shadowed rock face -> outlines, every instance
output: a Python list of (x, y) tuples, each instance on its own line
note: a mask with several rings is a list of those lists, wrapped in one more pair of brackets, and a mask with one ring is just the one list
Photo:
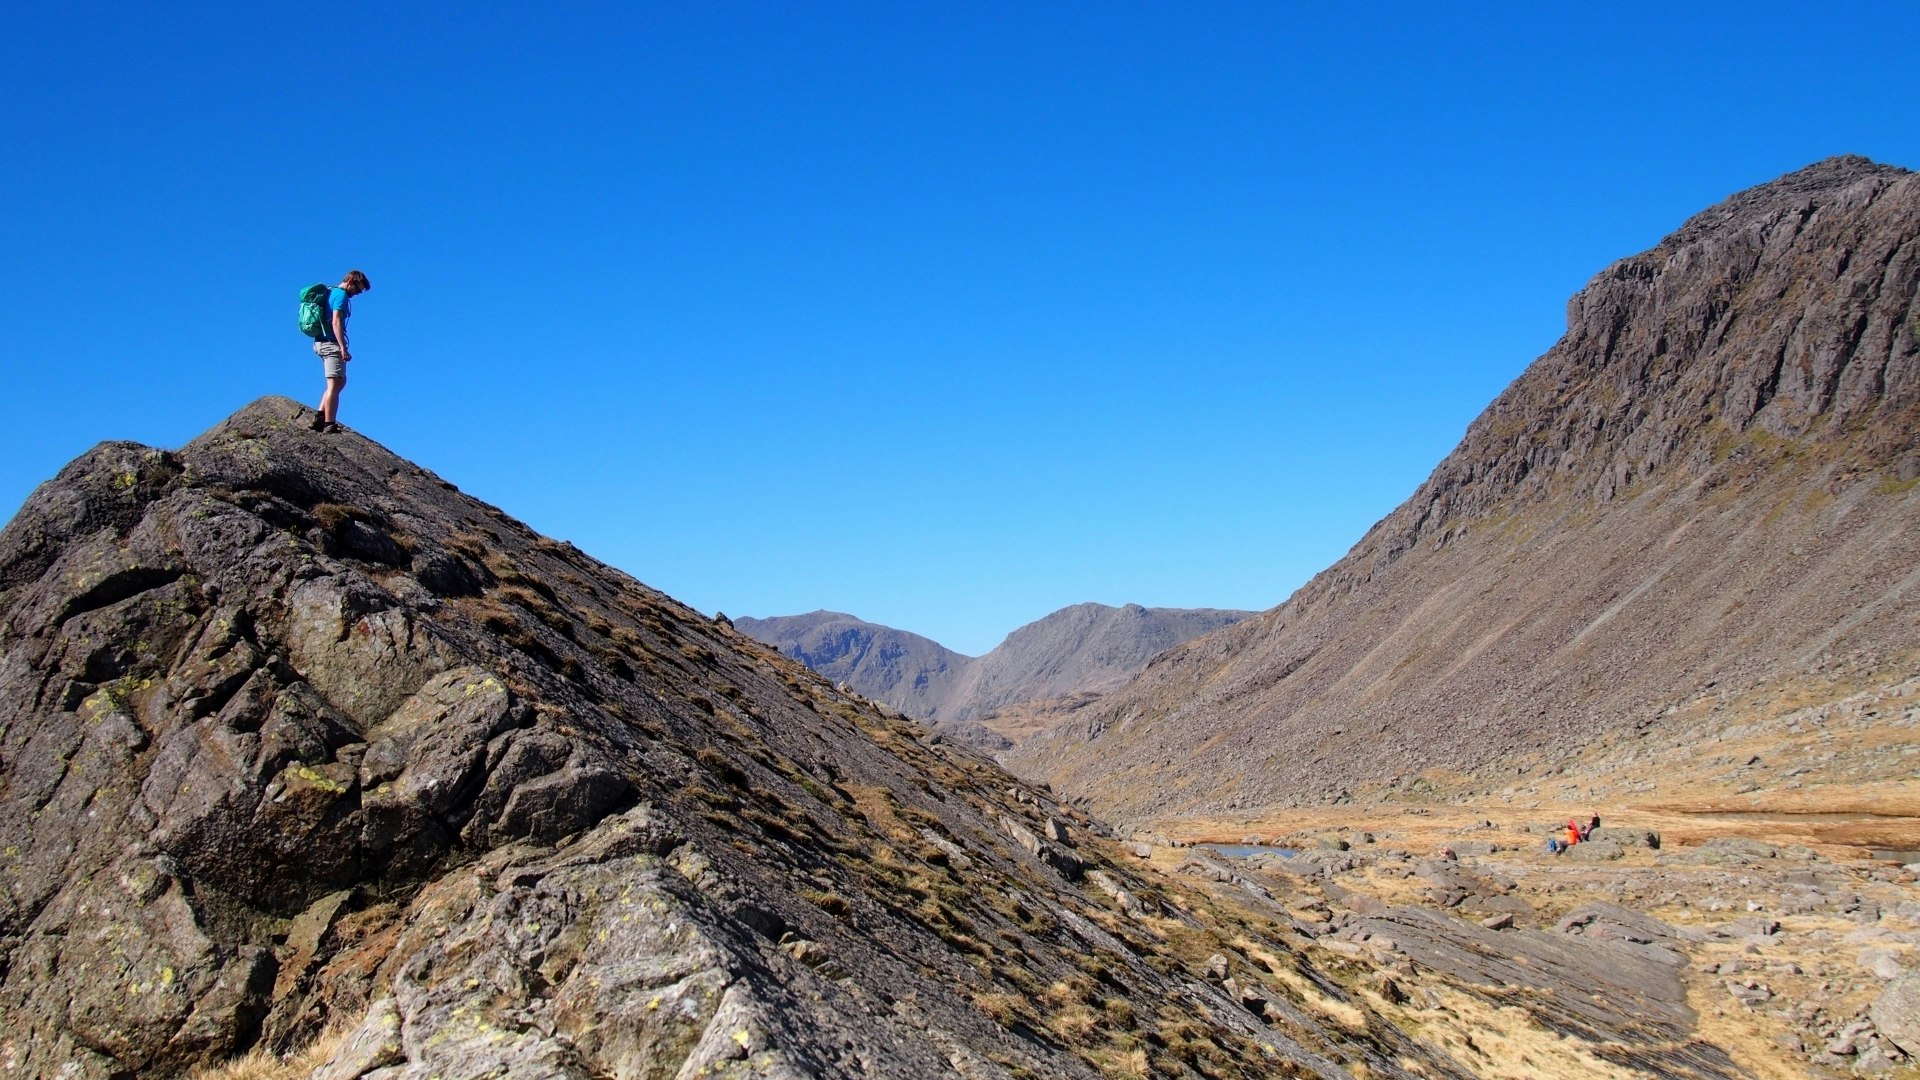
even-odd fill
[(1497, 398), (1409, 500), (1371, 529), (1348, 555), (1274, 610), (1163, 654), (1133, 683), (1011, 754), (1010, 763), (1120, 815), (1310, 803), (1396, 788), (1419, 776), (1481, 786), (1559, 761), (1600, 734), (1655, 722), (1670, 704), (1860, 662), (1911, 671), (1920, 629), (1920, 313), (1920, 176), (1854, 158), (1835, 158), (1734, 197), (1694, 218), (1652, 250), (1609, 266), (1570, 302), (1567, 335)]
[(1217, 921), (1209, 900), (1139, 865), (1121, 866), (1096, 822), (755, 643), (575, 550), (545, 538), (355, 434), (313, 435), (300, 405), (268, 397), (176, 452), (105, 442), (40, 487), (0, 538), (0, 1070), (28, 1077), (173, 1076), (255, 1044), (284, 1051), (335, 1019), (361, 1025), (322, 1075), (395, 1077), (542, 1076), (1088, 1077), (1150, 1061), (1158, 1075), (1341, 1075), (1340, 1061), (1386, 1075), (1462, 1073), (1385, 1022), (1361, 1030), (1248, 1008), (1201, 973), (1208, 953), (1260, 946), (1324, 1000), (1345, 1003), (1349, 992), (1288, 950), (1279, 921)]

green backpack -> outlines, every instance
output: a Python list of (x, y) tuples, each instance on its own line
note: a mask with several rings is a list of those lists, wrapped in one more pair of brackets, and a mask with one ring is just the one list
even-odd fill
[(330, 318), (329, 286), (322, 282), (307, 287), (301, 292), (299, 308), (299, 327), (302, 333), (315, 340), (321, 340), (328, 335)]

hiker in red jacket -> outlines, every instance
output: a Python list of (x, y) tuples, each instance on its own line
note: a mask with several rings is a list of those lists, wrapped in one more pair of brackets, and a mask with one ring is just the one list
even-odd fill
[(322, 359), (326, 387), (315, 417), (310, 426), (315, 431), (331, 432), (340, 429), (336, 420), (339, 396), (346, 383), (346, 364), (351, 360), (346, 321), (351, 317), (351, 298), (370, 289), (370, 282), (362, 271), (355, 269), (346, 274), (339, 286), (332, 288), (328, 295), (329, 312), (312, 349)]

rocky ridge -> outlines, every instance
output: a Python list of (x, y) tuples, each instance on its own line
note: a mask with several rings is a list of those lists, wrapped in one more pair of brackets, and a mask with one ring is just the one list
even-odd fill
[(312, 1046), (299, 1073), (329, 1080), (608, 1075), (776, 1077), (1469, 1076), (1473, 1070), (1400, 1029), (1354, 988), (1355, 973), (1294, 948), (1284, 908), (1153, 871), (1080, 811), (576, 550), (546, 538), (354, 433), (312, 434), (301, 405), (268, 397), (175, 452), (104, 442), (36, 491), (0, 538), (0, 1071), (75, 1080), (178, 1075), (295, 1076), (280, 1055)]
[[(1674, 715), (1739, 696), (1784, 699), (1821, 684), (1837, 698), (1899, 683), (1920, 671), (1912, 646), (1920, 634), (1920, 309), (1920, 177), (1858, 158), (1834, 158), (1737, 196), (1696, 216), (1655, 248), (1606, 268), (1569, 303), (1568, 333), (1493, 402), (1423, 485), (1335, 564), (1274, 610), (1164, 653), (1134, 682), (1007, 756), (1013, 766), (1125, 817), (1454, 792), (1482, 794), (1537, 784), (1601, 741), (1630, 744)], [(1763, 787), (1789, 778), (1764, 772), (1746, 781)], [(1878, 753), (1865, 743), (1838, 752)]]

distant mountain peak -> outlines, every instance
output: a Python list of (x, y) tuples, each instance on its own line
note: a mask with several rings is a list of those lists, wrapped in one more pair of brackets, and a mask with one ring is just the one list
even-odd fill
[(979, 658), (964, 656), (923, 637), (833, 612), (735, 621), (741, 631), (773, 645), (824, 674), (920, 720), (945, 725), (962, 736), (987, 747), (1003, 748), (1008, 742), (971, 724), (994, 710), (1103, 692), (1139, 672), (1157, 652), (1245, 618), (1252, 613), (1214, 609), (1151, 609), (1131, 603), (1118, 607), (1085, 602), (1065, 607), (1011, 632), (996, 649)]

